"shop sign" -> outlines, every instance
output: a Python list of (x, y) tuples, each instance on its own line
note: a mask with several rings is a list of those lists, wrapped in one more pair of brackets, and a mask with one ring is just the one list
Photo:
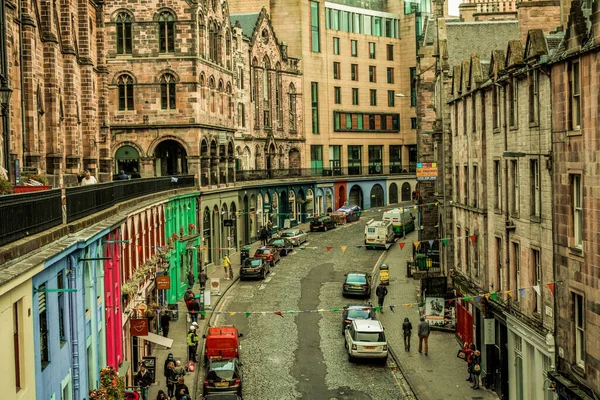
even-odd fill
[(130, 322), (130, 332), (131, 336), (148, 336), (148, 319), (146, 318), (141, 318), (137, 319), (131, 319)]
[(162, 276), (157, 276), (156, 279), (156, 285), (158, 290), (166, 290), (170, 289), (170, 276), (166, 275)]
[(484, 343), (487, 345), (494, 345), (495, 343), (495, 319), (493, 318), (484, 318)]
[(418, 182), (419, 181), (437, 180), (438, 172), (437, 163), (417, 163), (416, 174)]

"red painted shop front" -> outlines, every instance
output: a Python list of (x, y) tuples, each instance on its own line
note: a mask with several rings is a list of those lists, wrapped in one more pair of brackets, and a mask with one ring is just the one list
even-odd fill
[(456, 310), (456, 333), (462, 343), (473, 343), (473, 303), (460, 299), (463, 295), (459, 293), (458, 295), (459, 299), (457, 303)]

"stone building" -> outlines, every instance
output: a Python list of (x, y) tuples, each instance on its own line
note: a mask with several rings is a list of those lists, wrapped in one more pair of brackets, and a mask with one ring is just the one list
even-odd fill
[(599, 192), (598, 143), (598, 100), (599, 80), (598, 44), (600, 40), (598, 2), (571, 1), (570, 11), (564, 18), (569, 20), (565, 28), (565, 36), (552, 62), (551, 68), (552, 82), (552, 131), (553, 135), (552, 162), (554, 201), (554, 255), (557, 284), (555, 288), (557, 311), (556, 319), (557, 371), (551, 375), (560, 399), (586, 399), (597, 398), (600, 388), (599, 308), (600, 296), (597, 283), (599, 234), (598, 205)]
[[(303, 89), (302, 106), (305, 119), (303, 135), (306, 141), (306, 157), (302, 157), (302, 166), (315, 173), (331, 175), (352, 174), (378, 175), (413, 170), (417, 160), (415, 135), (416, 121), (414, 110), (416, 91), (410, 80), (414, 77), (417, 27), (417, 15), (409, 10), (405, 14), (402, 3), (383, 3), (378, 1), (348, 2), (341, 1), (321, 2), (284, 2), (270, 1), (266, 6), (278, 38), (286, 43), (289, 56), (302, 59)], [(240, 13), (257, 12), (260, 2), (235, 2), (235, 10)]]
[(102, 19), (104, 3), (94, 1), (87, 3), (68, 1), (59, 3), (49, 2), (25, 2), (15, 3), (8, 1), (6, 11), (8, 84), (12, 91), (8, 112), (10, 132), (0, 134), (3, 149), (7, 139), (8, 147), (9, 169), (14, 182), (16, 161), (19, 165), (22, 176), (48, 173), (51, 184), (77, 183), (76, 176), (84, 169), (89, 169), (102, 179), (109, 178), (110, 168), (101, 162), (106, 153), (106, 131), (101, 128), (107, 120), (106, 87), (106, 66), (104, 62), (104, 28)]

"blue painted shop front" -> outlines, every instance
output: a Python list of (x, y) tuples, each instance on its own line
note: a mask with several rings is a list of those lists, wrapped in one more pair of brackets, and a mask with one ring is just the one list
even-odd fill
[(311, 192), (312, 184), (305, 185), (280, 185), (264, 186), (256, 190), (256, 209), (257, 229), (266, 225), (270, 221), (275, 232), (284, 228), (286, 220), (289, 220), (291, 226), (295, 226), (300, 223), (306, 222), (309, 218), (307, 208), (308, 204), (307, 194)]
[[(106, 359), (104, 289), (104, 262), (100, 260), (89, 260), (105, 256), (102, 246), (102, 237), (108, 233), (108, 228), (86, 241), (75, 242), (64, 250), (45, 262), (43, 271), (32, 278), (33, 289), (33, 315), (35, 359), (36, 398), (64, 400), (63, 393), (68, 393), (70, 398), (86, 399), (88, 391), (98, 387), (100, 369), (106, 366)], [(76, 289), (69, 293), (64, 289)]]
[(347, 184), (347, 196), (349, 205), (357, 205), (363, 209), (385, 206), (387, 204), (386, 197), (387, 199), (386, 189), (387, 185), (385, 180), (380, 179), (376, 180), (361, 180), (353, 181), (349, 180)]

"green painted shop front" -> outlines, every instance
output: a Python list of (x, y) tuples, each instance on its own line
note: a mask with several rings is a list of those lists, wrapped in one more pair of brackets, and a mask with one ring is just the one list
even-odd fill
[(165, 205), (164, 216), (165, 214), (165, 234), (167, 242), (170, 243), (172, 248), (167, 257), (169, 264), (168, 274), (171, 280), (171, 284), (170, 288), (167, 292), (167, 299), (168, 303), (173, 304), (182, 298), (188, 286), (186, 276), (190, 269), (196, 278), (198, 274), (198, 249), (200, 242), (200, 237), (198, 232), (197, 209), (198, 209), (199, 193), (184, 195), (171, 198)]

